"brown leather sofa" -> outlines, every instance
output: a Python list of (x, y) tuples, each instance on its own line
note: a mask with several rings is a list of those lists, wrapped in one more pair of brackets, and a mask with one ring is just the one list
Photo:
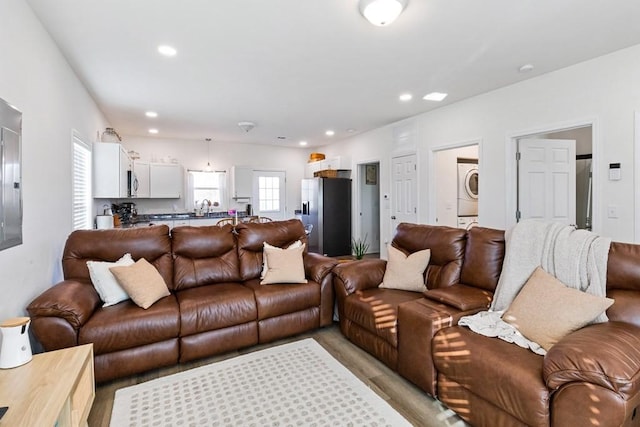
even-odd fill
[(610, 249), (607, 276), (607, 294), (616, 301), (607, 311), (609, 322), (588, 326), (568, 335), (542, 356), (504, 341), (479, 335), (457, 324), (459, 317), (487, 309), (498, 281), (504, 255), (504, 231), (478, 227), (468, 231), (427, 225), (401, 224), (391, 244), (407, 253), (431, 248), (431, 260), (425, 274), (428, 291), (423, 293), (378, 288), (384, 274), (385, 260), (368, 260), (339, 265), (334, 268), (334, 282), (342, 332), (347, 338), (369, 352), (429, 394), (436, 397), (474, 426), (625, 426), (640, 425), (640, 262), (640, 245), (613, 242)]
[[(306, 243), (304, 227), (298, 219), (267, 223), (244, 223), (237, 226), (175, 227), (170, 234), (167, 225), (130, 229), (74, 231), (69, 237), (64, 248), (62, 264), (65, 280), (55, 285), (36, 298), (27, 308), (32, 320), (32, 330), (46, 351), (88, 343), (94, 344), (96, 382), (100, 382), (157, 368), (225, 352), (297, 334), (331, 324), (334, 304), (331, 270), (337, 262), (324, 256), (305, 252), (304, 261), (307, 284), (259, 285), (264, 241), (282, 248), (299, 239)], [(128, 300), (105, 308), (91, 283), (86, 262), (90, 260), (115, 261), (128, 251), (135, 260), (144, 258), (155, 266), (172, 292), (145, 310)]]

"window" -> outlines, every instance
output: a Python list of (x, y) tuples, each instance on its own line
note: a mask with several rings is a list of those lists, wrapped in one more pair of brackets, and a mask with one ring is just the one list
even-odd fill
[(257, 214), (275, 219), (284, 219), (285, 215), (285, 171), (266, 171), (254, 170), (254, 197), (257, 201), (257, 206), (253, 208), (257, 210)]
[(189, 197), (187, 201), (187, 208), (200, 208), (204, 200), (210, 201), (212, 210), (226, 210), (225, 195), (226, 185), (226, 173), (223, 171), (188, 171), (188, 193)]
[(80, 139), (75, 131), (72, 136), (73, 146), (73, 187), (72, 191), (73, 209), (73, 230), (93, 228), (92, 215), (91, 211), (92, 207), (91, 180), (92, 171), (91, 166), (92, 162), (91, 151), (88, 145)]

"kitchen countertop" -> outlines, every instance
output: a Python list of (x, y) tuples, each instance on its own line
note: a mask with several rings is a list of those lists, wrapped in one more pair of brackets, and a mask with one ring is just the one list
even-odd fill
[[(170, 213), (144, 214), (138, 215), (131, 220), (129, 224), (147, 223), (155, 221), (190, 220), (196, 220), (216, 218), (228, 218), (233, 217), (226, 212), (212, 212), (201, 216), (197, 216), (192, 212), (186, 212), (182, 213)], [(238, 212), (237, 216), (239, 219), (249, 216), (244, 212)]]

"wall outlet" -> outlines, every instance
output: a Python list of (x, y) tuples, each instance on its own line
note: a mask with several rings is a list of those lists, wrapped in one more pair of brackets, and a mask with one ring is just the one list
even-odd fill
[(614, 205), (609, 205), (607, 208), (607, 214), (608, 218), (618, 218), (618, 206)]

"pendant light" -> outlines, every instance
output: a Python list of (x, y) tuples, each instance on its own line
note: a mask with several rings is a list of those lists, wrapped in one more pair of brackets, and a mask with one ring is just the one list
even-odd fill
[(359, 7), (362, 14), (371, 24), (378, 26), (387, 26), (396, 20), (405, 8), (409, 0), (360, 0)]
[(207, 143), (207, 164), (205, 170), (205, 171), (209, 172), (212, 171), (212, 168), (210, 164), (210, 146), (211, 138), (206, 138), (205, 140)]

